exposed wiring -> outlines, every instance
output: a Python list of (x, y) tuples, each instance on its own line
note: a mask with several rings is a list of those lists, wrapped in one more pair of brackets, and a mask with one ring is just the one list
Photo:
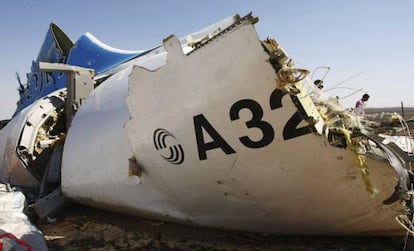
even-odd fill
[(312, 71), (311, 80), (313, 80), (313, 76), (315, 72), (319, 69), (326, 68), (324, 69), (328, 69), (327, 70), (325, 73), (322, 77), (323, 78), (319, 78), (320, 80), (324, 80), (324, 79), (327, 75), (329, 73), (330, 67), (328, 66), (320, 66), (316, 68)]
[(337, 87), (341, 84), (356, 77), (361, 74), (362, 74), (362, 72), (358, 72), (360, 73), (355, 74), (348, 78), (339, 82), (331, 87), (331, 88), (324, 90), (327, 91), (333, 89)]
[(331, 88), (327, 90), (324, 91), (326, 92), (338, 89), (344, 89), (353, 90), (353, 92), (351, 92), (351, 93), (341, 97), (338, 97), (338, 99), (344, 99), (354, 95), (359, 92), (364, 93), (366, 93), (363, 88), (358, 89), (349, 87), (337, 87), (335, 88)]

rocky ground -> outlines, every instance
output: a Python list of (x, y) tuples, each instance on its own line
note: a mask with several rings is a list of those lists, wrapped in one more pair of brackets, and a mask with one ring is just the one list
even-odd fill
[(96, 250), (171, 250), (175, 251), (188, 250), (211, 250), (216, 251), (223, 250), (243, 250), (247, 251), (260, 250), (288, 251), (298, 250), (303, 251), (344, 250), (404, 250), (404, 237), (342, 237), (310, 236), (286, 236), (228, 231), (195, 227), (185, 225), (156, 221), (118, 214), (75, 204), (71, 204), (62, 211), (55, 219), (50, 220), (54, 223), (43, 223), (38, 226), (43, 233), (48, 246), (50, 250)]

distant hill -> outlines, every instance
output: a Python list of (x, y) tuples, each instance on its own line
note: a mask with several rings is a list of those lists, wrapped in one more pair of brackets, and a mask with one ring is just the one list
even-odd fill
[[(398, 114), (402, 115), (402, 111), (401, 107), (389, 107), (375, 108), (369, 107), (365, 109), (365, 112), (368, 114), (386, 112), (394, 112)], [(404, 115), (405, 119), (408, 119), (414, 117), (414, 107), (404, 107)]]

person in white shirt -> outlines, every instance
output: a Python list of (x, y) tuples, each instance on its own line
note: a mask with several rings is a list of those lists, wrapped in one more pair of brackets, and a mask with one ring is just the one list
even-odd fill
[(364, 116), (365, 114), (365, 109), (366, 103), (369, 99), (370, 96), (368, 94), (364, 94), (361, 99), (356, 102), (354, 110), (355, 113), (360, 116)]

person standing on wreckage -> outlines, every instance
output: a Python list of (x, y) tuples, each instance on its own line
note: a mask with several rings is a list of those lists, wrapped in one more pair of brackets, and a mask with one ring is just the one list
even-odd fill
[(366, 103), (369, 99), (370, 96), (368, 94), (364, 94), (361, 99), (356, 102), (354, 110), (355, 114), (357, 114), (359, 116), (364, 116), (365, 114), (365, 109)]
[(323, 82), (324, 84), (323, 80), (318, 79), (314, 81), (314, 85), (319, 89), (320, 89), (320, 90), (324, 88)]
[(313, 82), (315, 87), (318, 89), (313, 92), (313, 96), (312, 97), (314, 102), (316, 103), (320, 103), (321, 101), (322, 90), (324, 86), (323, 85), (323, 80), (318, 79)]

